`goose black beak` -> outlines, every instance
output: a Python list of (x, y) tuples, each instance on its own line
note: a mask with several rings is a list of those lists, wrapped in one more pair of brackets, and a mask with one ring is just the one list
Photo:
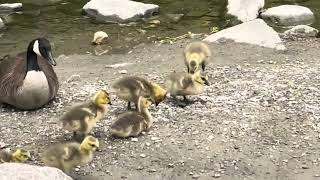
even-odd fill
[(56, 61), (54, 59), (51, 51), (48, 51), (47, 55), (48, 53), (48, 55), (47, 59), (51, 65), (56, 66)]

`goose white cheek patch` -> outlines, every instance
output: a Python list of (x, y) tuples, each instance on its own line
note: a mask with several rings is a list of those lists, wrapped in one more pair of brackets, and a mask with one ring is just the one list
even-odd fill
[(42, 57), (41, 52), (40, 54), (39, 43), (37, 39), (34, 43), (33, 47), (33, 51), (38, 55)]

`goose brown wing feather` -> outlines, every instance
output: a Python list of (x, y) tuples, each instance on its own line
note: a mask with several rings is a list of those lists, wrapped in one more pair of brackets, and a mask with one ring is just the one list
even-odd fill
[(23, 59), (27, 57), (25, 52), (17, 55), (16, 57), (6, 56), (0, 62), (0, 100), (15, 93), (16, 92), (18, 87), (22, 85), (24, 77), (25, 77), (26, 73), (26, 61)]

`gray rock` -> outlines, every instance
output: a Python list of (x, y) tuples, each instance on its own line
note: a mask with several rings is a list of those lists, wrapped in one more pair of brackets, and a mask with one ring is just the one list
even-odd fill
[(258, 16), (260, 8), (261, 10), (264, 6), (265, 2), (264, 0), (228, 0), (228, 4), (227, 8), (228, 12), (226, 12), (230, 15), (237, 17), (237, 19), (243, 22), (247, 22), (256, 19)]
[(43, 167), (25, 164), (19, 163), (3, 163), (5, 164), (0, 164), (0, 171), (1, 177), (0, 175), (0, 180), (16, 179), (23, 180), (38, 179), (45, 180), (72, 180), (72, 178), (63, 173), (61, 170), (55, 168), (49, 167)]
[(0, 4), (0, 11), (7, 11), (18, 10), (22, 9), (22, 3), (6, 3), (4, 4)]
[(285, 38), (292, 38), (296, 37), (300, 38), (311, 37), (316, 37), (318, 34), (319, 32), (320, 31), (312, 27), (305, 25), (298, 25), (284, 32), (283, 34)]
[(84, 11), (88, 16), (96, 18), (99, 21), (109, 22), (116, 23), (124, 23), (132, 21), (136, 21), (143, 18), (147, 18), (150, 17), (159, 12), (159, 7), (158, 5), (150, 4), (146, 4), (129, 0), (90, 0), (83, 8)]
[(262, 20), (261, 19), (258, 19), (251, 21), (232, 27), (223, 30), (209, 36), (204, 39), (203, 41), (210, 42), (217, 42), (215, 43), (223, 42), (227, 40), (230, 40), (239, 43), (246, 43), (260, 46), (264, 47), (273, 48), (281, 50), (285, 50), (285, 47), (282, 42), (277, 32), (275, 31)]
[(313, 13), (309, 8), (301, 6), (295, 5), (280, 5), (282, 6), (273, 7), (268, 9), (260, 15), (265, 21), (274, 25), (281, 26), (289, 26), (302, 25), (300, 24), (307, 25), (311, 24), (314, 22), (315, 18)]

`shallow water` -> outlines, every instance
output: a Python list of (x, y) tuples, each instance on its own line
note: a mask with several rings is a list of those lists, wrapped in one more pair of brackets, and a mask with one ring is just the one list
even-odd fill
[[(128, 26), (121, 26), (114, 24), (101, 24), (96, 22), (91, 19), (81, 15), (81, 9), (88, 0), (65, 0), (58, 2), (60, 0), (21, 0), (24, 4), (24, 9), (22, 14), (14, 14), (3, 18), (7, 23), (7, 29), (0, 32), (1, 36), (0, 41), (0, 56), (9, 53), (14, 53), (25, 49), (29, 41), (34, 38), (41, 36), (45, 36), (53, 43), (55, 55), (80, 53), (81, 54), (94, 52), (94, 47), (90, 43), (95, 31), (102, 30), (108, 33), (110, 38), (108, 45), (104, 46), (103, 49), (110, 49), (114, 53), (120, 53), (125, 52), (130, 48), (141, 43), (146, 43), (167, 37), (174, 37), (185, 34), (189, 31), (196, 33), (209, 33), (211, 27), (215, 26), (220, 27), (224, 27), (225, 23), (224, 18), (224, 13), (227, 2), (226, 0), (144, 0), (140, 2), (159, 4), (161, 12), (158, 18), (161, 22), (160, 26), (152, 27), (147, 22), (140, 22), (134, 25)], [(310, 7), (319, 19), (320, 16), (320, 0), (306, 0), (302, 1), (286, 0), (267, 0), (267, 7), (283, 4), (292, 4), (296, 3)], [(169, 22), (166, 14), (180, 14), (184, 14), (183, 18), (177, 23)], [(0, 0), (0, 3), (18, 2), (14, 0)], [(320, 28), (319, 22), (317, 22), (313, 26)]]

